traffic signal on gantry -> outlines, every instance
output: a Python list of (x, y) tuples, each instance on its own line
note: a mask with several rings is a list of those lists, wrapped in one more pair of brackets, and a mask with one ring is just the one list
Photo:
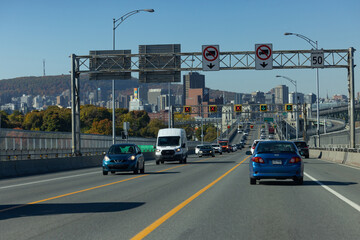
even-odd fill
[(285, 111), (289, 112), (293, 111), (293, 104), (285, 104)]
[(191, 113), (191, 107), (189, 106), (184, 106), (184, 113)]
[(209, 108), (209, 112), (213, 112), (211, 113), (216, 112), (217, 112), (217, 105), (210, 105)]
[(267, 104), (260, 104), (260, 110), (261, 112), (265, 112), (269, 109), (267, 109)]
[(234, 105), (234, 111), (237, 112), (242, 112), (242, 105), (238, 104), (236, 105)]

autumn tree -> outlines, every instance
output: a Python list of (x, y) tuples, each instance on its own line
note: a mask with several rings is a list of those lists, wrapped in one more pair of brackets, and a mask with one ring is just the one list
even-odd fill
[(40, 131), (42, 127), (43, 123), (43, 118), (44, 112), (42, 111), (35, 110), (31, 112), (26, 114), (24, 118), (23, 124), (23, 128), (26, 130)]
[(112, 122), (108, 119), (104, 119), (99, 121), (94, 121), (92, 125), (91, 129), (90, 129), (85, 133), (93, 134), (110, 135), (112, 134)]
[(109, 110), (103, 107), (97, 107), (93, 105), (84, 105), (86, 106), (81, 106), (80, 111), (80, 120), (82, 131), (83, 132), (85, 132), (89, 130), (92, 126), (93, 122), (98, 122), (101, 120), (108, 119), (110, 122), (112, 118)]

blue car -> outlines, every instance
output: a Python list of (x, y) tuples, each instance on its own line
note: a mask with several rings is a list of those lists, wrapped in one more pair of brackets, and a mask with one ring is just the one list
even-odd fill
[(145, 171), (145, 164), (144, 157), (139, 147), (135, 144), (115, 144), (110, 147), (108, 151), (105, 155), (102, 164), (103, 171), (103, 175), (107, 175), (108, 172), (115, 173), (115, 172), (132, 171), (136, 175), (139, 171), (143, 174)]
[(295, 183), (300, 185), (303, 184), (303, 180), (304, 164), (296, 146), (293, 142), (287, 141), (262, 141), (257, 144), (253, 154), (249, 151), (246, 152), (247, 155), (252, 155), (250, 161), (249, 165), (250, 175), (250, 184), (256, 184), (256, 181), (262, 179), (293, 179)]

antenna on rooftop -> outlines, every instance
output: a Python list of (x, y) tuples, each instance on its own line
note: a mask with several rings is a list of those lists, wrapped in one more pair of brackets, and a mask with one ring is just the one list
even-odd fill
[(45, 59), (43, 59), (43, 76), (47, 75), (45, 73)]

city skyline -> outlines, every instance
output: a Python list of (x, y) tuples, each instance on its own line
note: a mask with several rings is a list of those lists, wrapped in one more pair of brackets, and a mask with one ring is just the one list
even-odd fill
[[(87, 55), (90, 50), (110, 50), (112, 46), (112, 18), (118, 18), (131, 10), (153, 8), (155, 13), (142, 12), (126, 20), (116, 31), (116, 49), (129, 49), (134, 53), (138, 53), (139, 45), (150, 44), (181, 44), (181, 52), (201, 52), (201, 45), (218, 44), (221, 51), (253, 51), (256, 43), (273, 43), (273, 50), (308, 50), (312, 48), (307, 42), (294, 36), (284, 36), (285, 31), (302, 34), (319, 43), (319, 48), (330, 49), (347, 49), (351, 47), (360, 48), (360, 32), (353, 29), (360, 21), (360, 17), (357, 13), (360, 9), (360, 2), (355, 0), (337, 1), (333, 0), (305, 1), (297, 2), (281, 0), (275, 1), (227, 1), (220, 3), (216, 1), (191, 1), (185, 0), (180, 2), (166, 1), (149, 1), (111, 0), (105, 5), (95, 1), (64, 1), (55, 5), (47, 1), (40, 0), (35, 2), (15, 0), (2, 4), (0, 11), (0, 29), (3, 34), (0, 49), (4, 57), (0, 59), (0, 79), (30, 76), (53, 75), (68, 74), (70, 70), (69, 54)], [(273, 85), (281, 85), (288, 82), (284, 79), (276, 78), (277, 73), (298, 81), (298, 91), (306, 93), (315, 92), (316, 84), (316, 74), (314, 69), (302, 70), (234, 71), (202, 72), (208, 80), (207, 87), (226, 91), (243, 92), (265, 91)], [(320, 69), (320, 97), (324, 98), (327, 94), (331, 96), (336, 94), (348, 95), (347, 84), (347, 71), (343, 69)], [(359, 53), (355, 52), (355, 65), (360, 61)], [(359, 68), (355, 68), (355, 80), (360, 75)], [(360, 92), (360, 86), (355, 83), (355, 92)], [(302, 14), (294, 15), (294, 9)], [(182, 71), (182, 76), (188, 73)], [(216, 14), (216, 19), (211, 14)], [(332, 20), (336, 15), (336, 21)], [(88, 16), (98, 16), (93, 18)]]

